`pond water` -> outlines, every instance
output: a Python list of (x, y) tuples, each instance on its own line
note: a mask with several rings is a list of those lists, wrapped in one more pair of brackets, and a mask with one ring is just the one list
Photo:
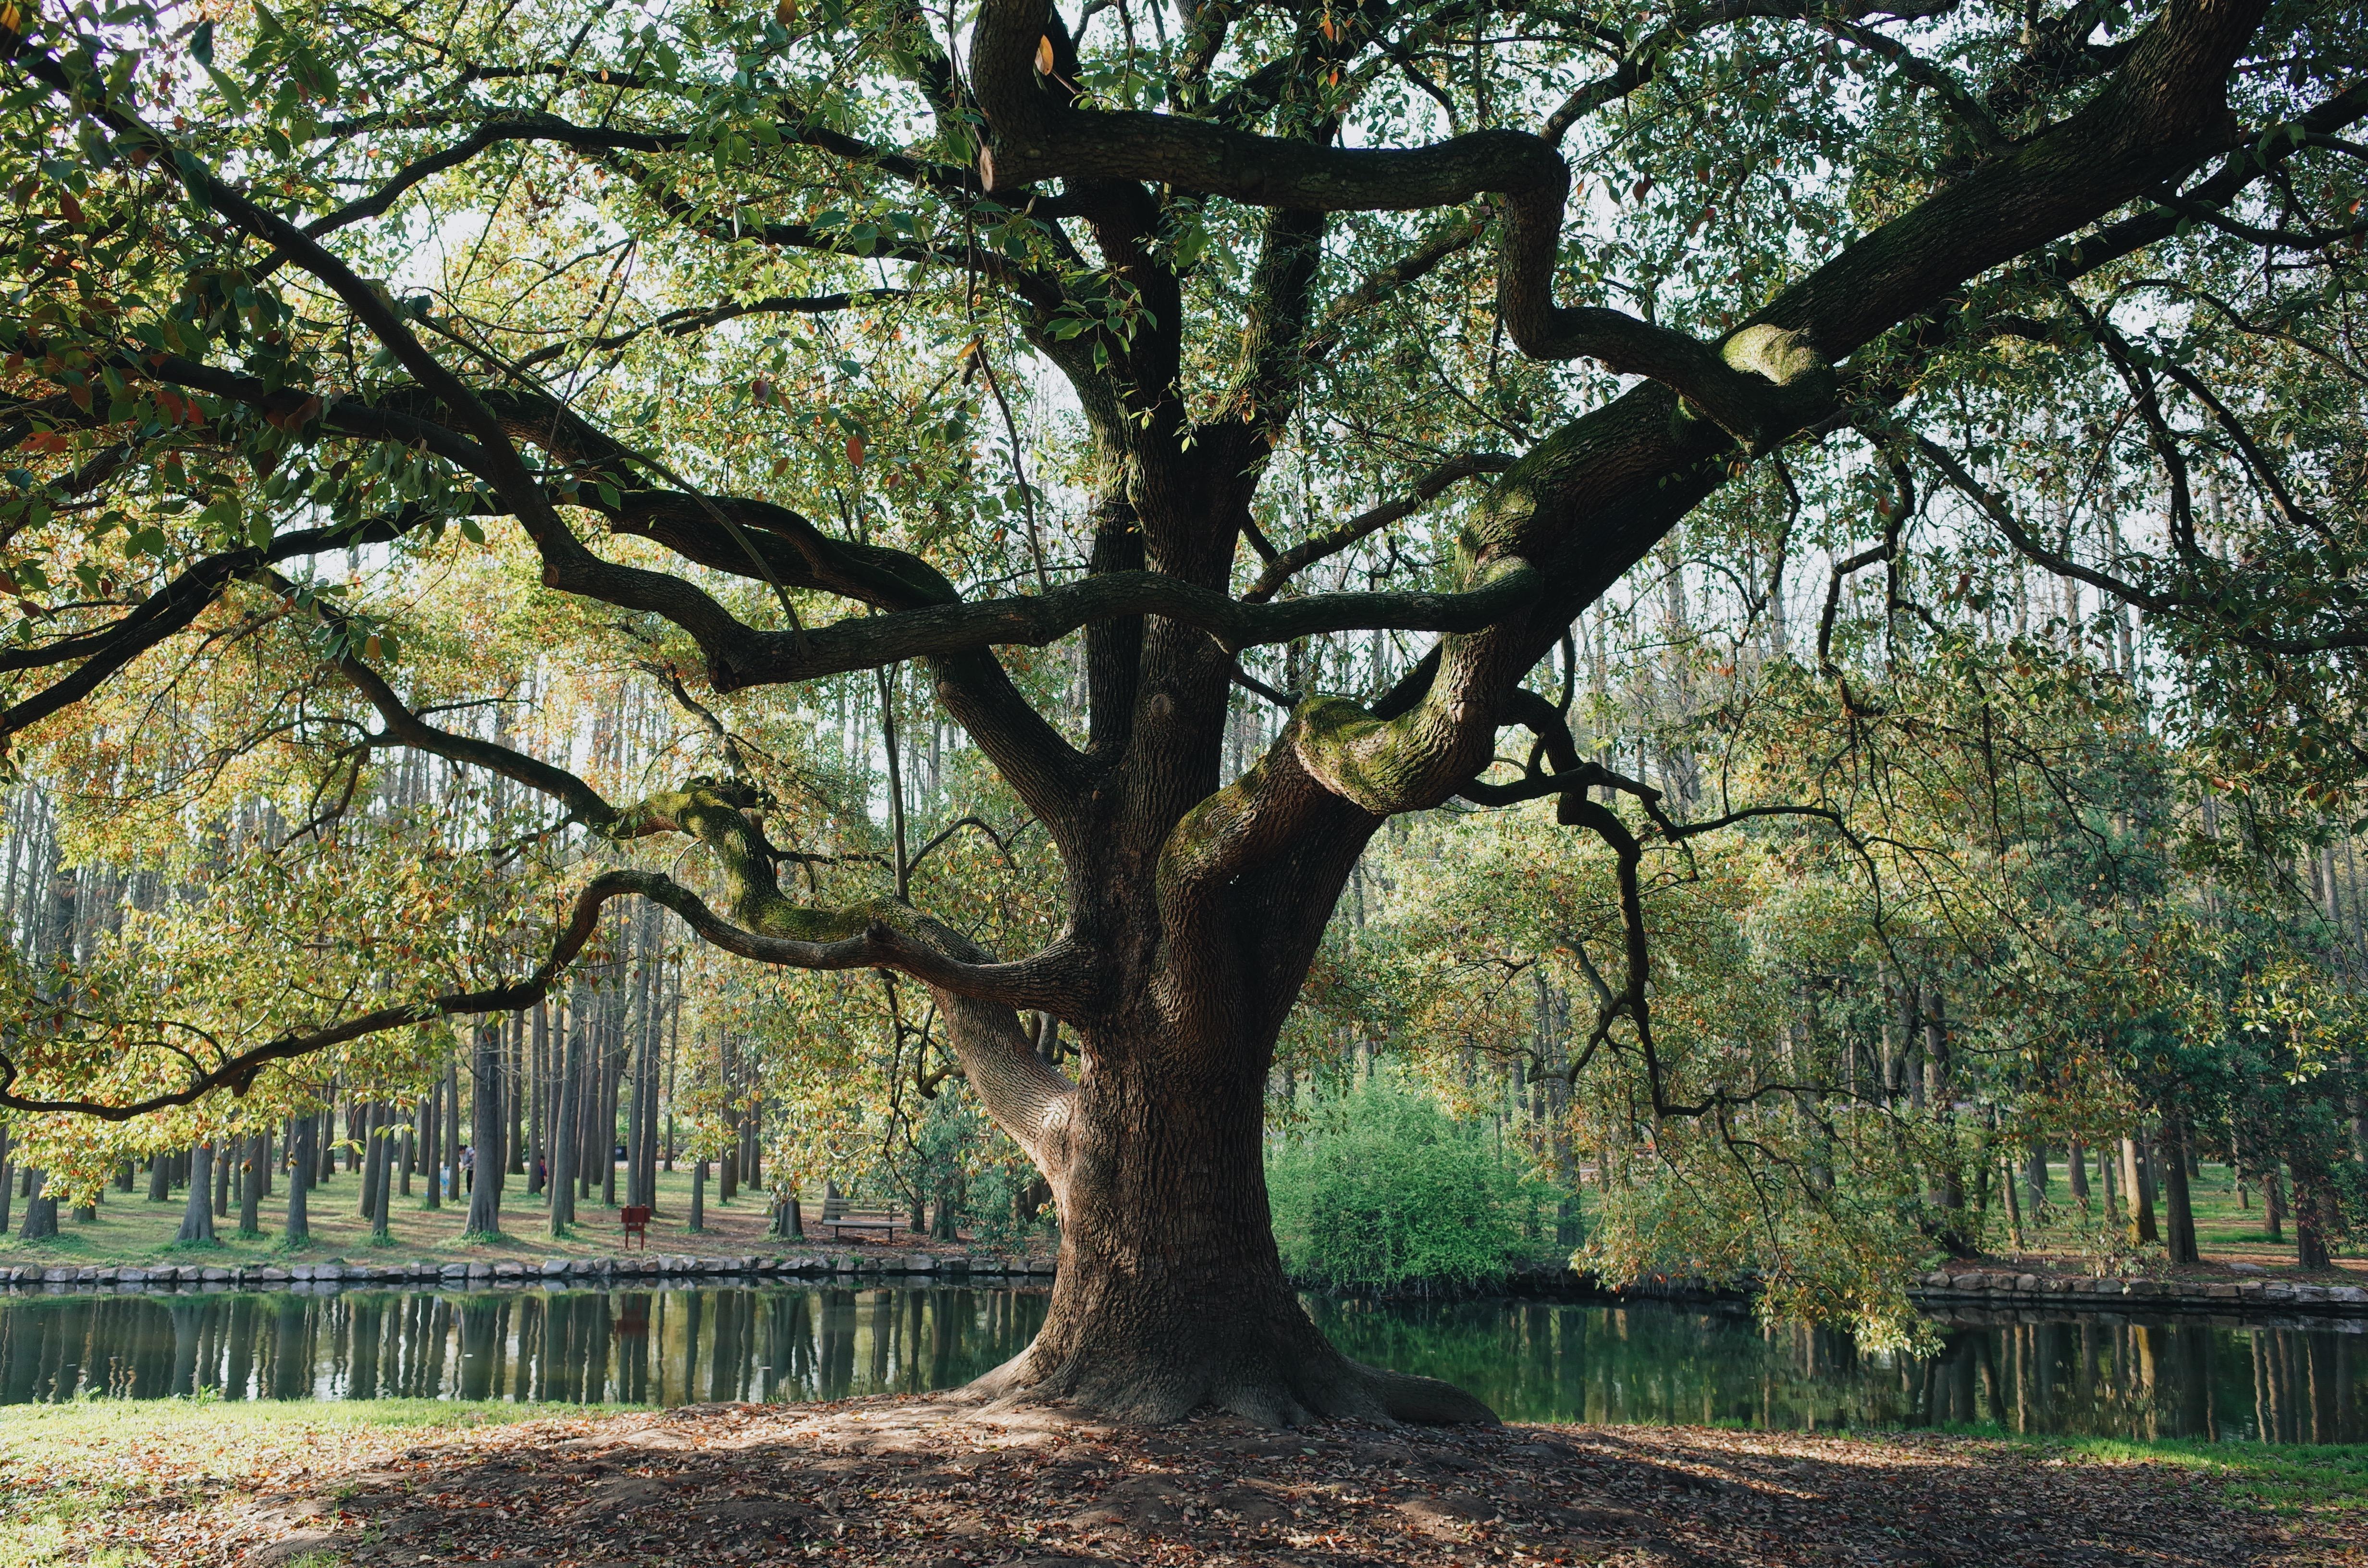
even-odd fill
[[(768, 1286), (463, 1293), (399, 1290), (38, 1295), (0, 1300), (0, 1403), (209, 1393), (226, 1399), (431, 1397), (673, 1404), (723, 1400), (801, 1401), (958, 1385), (1022, 1349), (1045, 1313), (1043, 1291), (921, 1286), (865, 1289)], [(1761, 1327), (1741, 1308), (1691, 1303), (1508, 1301), (1405, 1305), (1309, 1298), (1309, 1311), (1344, 1349), (1361, 1359), (1451, 1379), (1509, 1418), (1816, 1429), (1987, 1426), (2055, 1434), (2329, 1442), (2368, 1441), (2368, 1335), (2331, 1328), (2253, 1327), (2100, 1313), (2043, 1321), (1947, 1324), (1936, 1356), (1861, 1354), (1847, 1336), (1801, 1326)]]

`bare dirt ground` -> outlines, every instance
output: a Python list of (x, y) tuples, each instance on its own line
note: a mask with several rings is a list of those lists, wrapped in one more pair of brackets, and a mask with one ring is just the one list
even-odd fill
[(128, 1557), (265, 1568), (498, 1561), (529, 1568), (623, 1568), (623, 1564), (871, 1564), (910, 1568), (1053, 1568), (1058, 1564), (1277, 1564), (1295, 1568), (1515, 1563), (1703, 1568), (1751, 1565), (2368, 1565), (2368, 1516), (2343, 1507), (2278, 1515), (2230, 1494), (2225, 1477), (2180, 1464), (2107, 1460), (2058, 1448), (1947, 1437), (1861, 1437), (1630, 1427), (1257, 1430), (1221, 1416), (1156, 1430), (1115, 1429), (1034, 1412), (995, 1415), (937, 1398), (873, 1398), (822, 1406), (722, 1406), (496, 1426), (425, 1448), (368, 1438), (253, 1483), (119, 1511), (105, 1531)]

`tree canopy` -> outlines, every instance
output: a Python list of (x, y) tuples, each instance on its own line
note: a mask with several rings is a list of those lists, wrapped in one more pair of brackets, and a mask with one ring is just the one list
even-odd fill
[(605, 904), (652, 900), (710, 952), (797, 973), (763, 993), (793, 1044), (882, 1008), (898, 1085), (960, 1085), (1045, 1176), (1064, 1219), (1064, 1282), (1043, 1339), (995, 1383), (1157, 1416), (1211, 1398), (1255, 1415), (1469, 1414), (1446, 1394), (1306, 1353), (1269, 1237), (1258, 1142), (1270, 1078), (1376, 1042), (1486, 1054), (1622, 1194), (1600, 1256), (1770, 1274), (1813, 1311), (1896, 1320), (1898, 1259), (1956, 1244), (2003, 1137), (2102, 1134), (2140, 1113), (2335, 1155), (2343, 1106), (2262, 1110), (2240, 1085), (2344, 1067), (2360, 929), (2329, 881), (2362, 774), (2362, 161), (2357, 6), (2240, 1), (1562, 6), (996, 0), (943, 14), (909, 5), (392, 6), (0, 7), (5, 262), (0, 738), (57, 805), (65, 861), (138, 873), (113, 915), (11, 970), (1, 1099), (62, 1171), (313, 1101), (328, 1081), (416, 1084), (450, 1052), (449, 1021), (517, 1011), (600, 955)]

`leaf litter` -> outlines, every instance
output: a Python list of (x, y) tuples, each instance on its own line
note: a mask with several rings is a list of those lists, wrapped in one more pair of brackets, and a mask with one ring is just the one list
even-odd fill
[[(242, 1467), (223, 1451), (140, 1452), (140, 1478), (61, 1557), (246, 1568), (496, 1562), (525, 1568), (622, 1568), (689, 1562), (746, 1568), (828, 1563), (883, 1568), (1084, 1568), (1096, 1564), (1389, 1568), (1494, 1564), (1600, 1568), (1857, 1568), (1861, 1565), (2368, 1568), (2368, 1516), (2339, 1508), (2278, 1516), (2231, 1495), (2223, 1481), (2192, 1466), (2097, 1458), (2044, 1446), (1918, 1433), (1864, 1437), (1708, 1429), (1514, 1425), (1494, 1429), (1384, 1428), (1351, 1423), (1274, 1432), (1216, 1415), (1158, 1429), (1114, 1427), (1041, 1410), (997, 1411), (930, 1396), (878, 1396), (819, 1405), (723, 1405), (495, 1425), (422, 1446), (418, 1433), (353, 1431), (307, 1454), (283, 1442)], [(9, 1487), (70, 1484), (68, 1468), (22, 1465), (0, 1478)]]

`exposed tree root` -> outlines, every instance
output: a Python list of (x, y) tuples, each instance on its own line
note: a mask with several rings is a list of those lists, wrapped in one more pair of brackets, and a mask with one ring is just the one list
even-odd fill
[(1076, 1353), (1045, 1366), (1035, 1346), (973, 1381), (953, 1397), (984, 1403), (994, 1411), (1044, 1405), (1090, 1418), (1133, 1426), (1164, 1426), (1212, 1408), (1271, 1427), (1295, 1427), (1347, 1418), (1385, 1425), (1497, 1424), (1497, 1415), (1484, 1403), (1444, 1381), (1372, 1367), (1343, 1356), (1310, 1329), (1313, 1345), (1246, 1346), (1203, 1358), (1093, 1357)]

